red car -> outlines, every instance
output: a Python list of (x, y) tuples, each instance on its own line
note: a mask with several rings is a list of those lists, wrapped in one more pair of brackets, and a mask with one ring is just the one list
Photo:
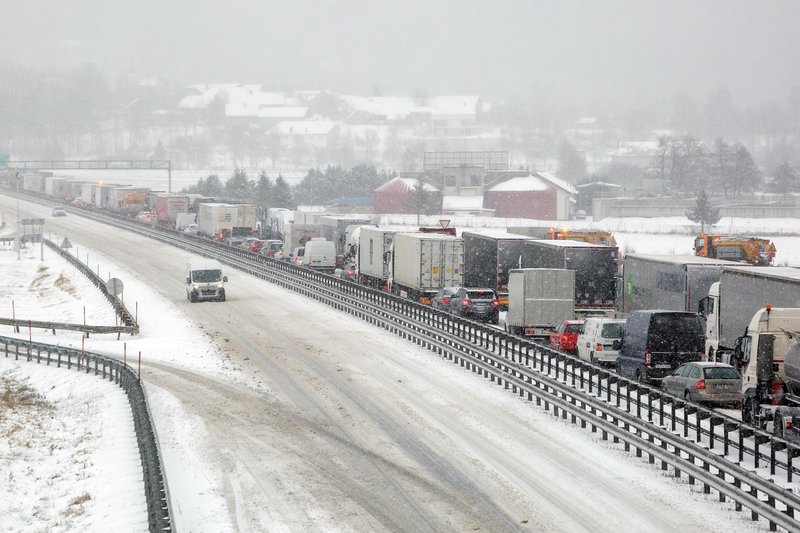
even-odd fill
[(574, 354), (577, 353), (577, 341), (578, 335), (582, 332), (584, 321), (580, 320), (567, 320), (559, 324), (554, 333), (550, 334), (549, 347), (553, 349)]

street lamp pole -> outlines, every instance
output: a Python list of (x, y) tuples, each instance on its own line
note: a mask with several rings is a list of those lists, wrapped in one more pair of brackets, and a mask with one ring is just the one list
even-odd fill
[(16, 175), (16, 191), (17, 195), (16, 208), (16, 236), (18, 256), (18, 260), (21, 259), (21, 243), (19, 231), (20, 229), (20, 208), (19, 185), (21, 177), (21, 173), (17, 172)]

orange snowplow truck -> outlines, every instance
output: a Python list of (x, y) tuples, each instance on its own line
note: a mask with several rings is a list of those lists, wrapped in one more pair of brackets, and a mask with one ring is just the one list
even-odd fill
[(616, 240), (611, 232), (603, 231), (572, 231), (565, 229), (558, 231), (551, 227), (549, 231), (551, 240), (574, 240), (583, 241), (588, 243), (609, 246), (617, 246)]
[(760, 238), (732, 236), (722, 236), (715, 234), (700, 234), (696, 237), (694, 247), (695, 255), (705, 257), (742, 262), (757, 266), (771, 266), (777, 251), (771, 240)]

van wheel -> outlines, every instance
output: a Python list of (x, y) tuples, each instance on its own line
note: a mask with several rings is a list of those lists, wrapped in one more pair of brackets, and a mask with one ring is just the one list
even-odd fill
[(684, 393), (684, 400), (687, 402), (691, 402), (690, 392), (687, 389)]

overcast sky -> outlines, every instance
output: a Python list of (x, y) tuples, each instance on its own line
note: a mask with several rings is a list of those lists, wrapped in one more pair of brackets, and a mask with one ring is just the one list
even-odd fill
[(276, 90), (319, 89), (358, 93), (408, 94), (418, 87), (432, 94), (476, 93), (492, 97), (529, 94), (534, 87), (576, 102), (622, 99), (638, 101), (682, 92), (702, 99), (713, 89), (726, 85), (739, 102), (784, 99), (790, 85), (800, 83), (800, 1), (790, 0), (581, 0), (269, 0), (5, 0), (2, 11), (3, 28), (0, 32), (0, 62), (40, 67), (72, 67), (84, 62), (96, 62), (113, 78), (133, 68), (143, 76), (163, 78), (176, 85), (204, 82), (259, 83)]

